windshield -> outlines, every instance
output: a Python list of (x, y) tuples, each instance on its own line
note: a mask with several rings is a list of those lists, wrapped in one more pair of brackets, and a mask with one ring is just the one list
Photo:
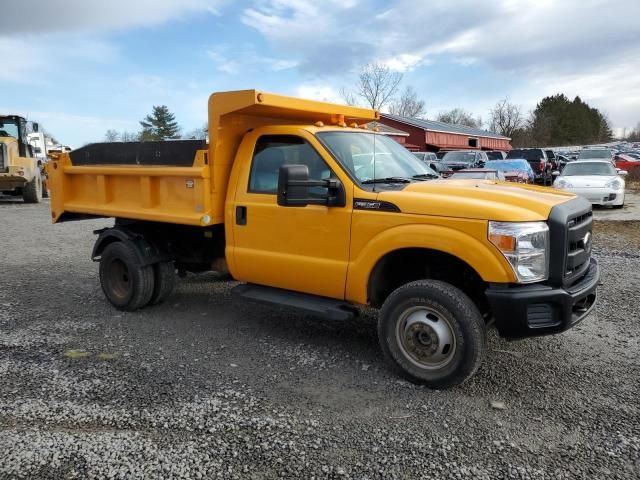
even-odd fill
[(0, 137), (10, 137), (19, 138), (19, 132), (18, 125), (16, 120), (5, 118), (0, 118)]
[(610, 150), (600, 149), (594, 149), (592, 150), (589, 149), (580, 151), (579, 156), (580, 159), (603, 159), (610, 160), (612, 156)]
[(475, 152), (464, 152), (456, 151), (454, 152), (447, 152), (443, 158), (443, 162), (455, 162), (474, 163), (476, 158)]
[(567, 164), (562, 172), (562, 176), (581, 176), (585, 175), (608, 176), (617, 175), (617, 172), (611, 163), (597, 162), (592, 163), (580, 162), (572, 162), (574, 163)]
[(393, 177), (411, 179), (417, 176), (439, 176), (435, 172), (395, 141), (387, 136), (370, 133), (363, 133), (330, 131), (317, 133), (317, 136), (348, 172), (360, 182), (368, 182), (372, 180), (389, 178)]
[(507, 152), (507, 159), (524, 159), (528, 161), (534, 161), (539, 162), (545, 157), (541, 149), (515, 149)]

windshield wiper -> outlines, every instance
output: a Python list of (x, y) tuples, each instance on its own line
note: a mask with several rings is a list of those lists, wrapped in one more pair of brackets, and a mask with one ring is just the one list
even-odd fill
[(365, 180), (360, 183), (365, 184), (388, 183), (390, 184), (395, 183), (411, 183), (411, 179), (403, 177), (386, 177), (384, 178), (378, 178)]
[(439, 175), (431, 173), (423, 173), (425, 174), (421, 174), (413, 175), (412, 178), (415, 179), (419, 179), (440, 178)]

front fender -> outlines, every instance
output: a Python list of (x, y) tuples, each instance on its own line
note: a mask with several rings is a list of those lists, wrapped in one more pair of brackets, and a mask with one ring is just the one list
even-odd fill
[(376, 264), (386, 255), (396, 250), (412, 248), (420, 248), (440, 251), (454, 256), (468, 264), (485, 282), (496, 283), (510, 283), (516, 281), (515, 275), (507, 261), (493, 245), (488, 240), (482, 241), (475, 237), (456, 229), (435, 225), (412, 224), (394, 227), (381, 232), (372, 238), (366, 244), (349, 264), (346, 289), (346, 299), (362, 304), (368, 303), (367, 292), (368, 280)]

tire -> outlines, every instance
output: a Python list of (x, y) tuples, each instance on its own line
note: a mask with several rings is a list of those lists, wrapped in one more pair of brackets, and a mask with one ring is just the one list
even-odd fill
[(154, 291), (154, 270), (152, 265), (140, 266), (134, 244), (126, 241), (117, 241), (106, 246), (101, 255), (99, 271), (102, 289), (109, 302), (119, 310), (128, 311), (134, 311), (148, 305)]
[(486, 350), (486, 328), (485, 323), (478, 309), (468, 296), (459, 289), (445, 282), (433, 280), (421, 280), (412, 282), (396, 289), (386, 300), (382, 307), (378, 323), (378, 336), (383, 353), (398, 373), (413, 383), (422, 384), (432, 388), (443, 389), (461, 384), (475, 373), (481, 364)]
[(153, 265), (154, 279), (154, 289), (150, 300), (148, 304), (151, 305), (162, 303), (173, 291), (175, 283), (175, 267), (173, 262), (161, 262)]
[(42, 183), (42, 198), (49, 198), (48, 180), (44, 180)]
[(32, 180), (25, 185), (22, 193), (24, 203), (40, 203), (42, 199), (42, 181), (41, 177), (39, 173), (37, 173)]

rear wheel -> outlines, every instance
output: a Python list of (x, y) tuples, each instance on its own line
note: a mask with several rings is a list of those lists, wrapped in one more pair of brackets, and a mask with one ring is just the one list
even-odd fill
[(460, 384), (474, 374), (480, 365), (485, 354), (486, 332), (485, 324), (479, 311), (467, 295), (457, 288), (445, 282), (430, 280), (412, 282), (397, 289), (386, 300), (380, 313), (378, 332), (381, 347), (386, 357), (399, 373), (412, 382), (426, 385), (433, 388), (447, 388)]
[(173, 262), (161, 262), (153, 265), (154, 277), (154, 286), (153, 293), (149, 302), (149, 305), (157, 304), (162, 302), (170, 295), (174, 288), (175, 282), (175, 267)]
[(22, 193), (24, 203), (40, 203), (42, 199), (42, 181), (40, 173), (37, 173), (32, 180), (25, 185)]
[(107, 298), (117, 309), (127, 311), (134, 311), (147, 305), (151, 299), (154, 291), (154, 270), (152, 265), (141, 266), (138, 261), (138, 257), (134, 247), (131, 243), (125, 241), (111, 243), (102, 251), (99, 270), (101, 285), (104, 293)]

